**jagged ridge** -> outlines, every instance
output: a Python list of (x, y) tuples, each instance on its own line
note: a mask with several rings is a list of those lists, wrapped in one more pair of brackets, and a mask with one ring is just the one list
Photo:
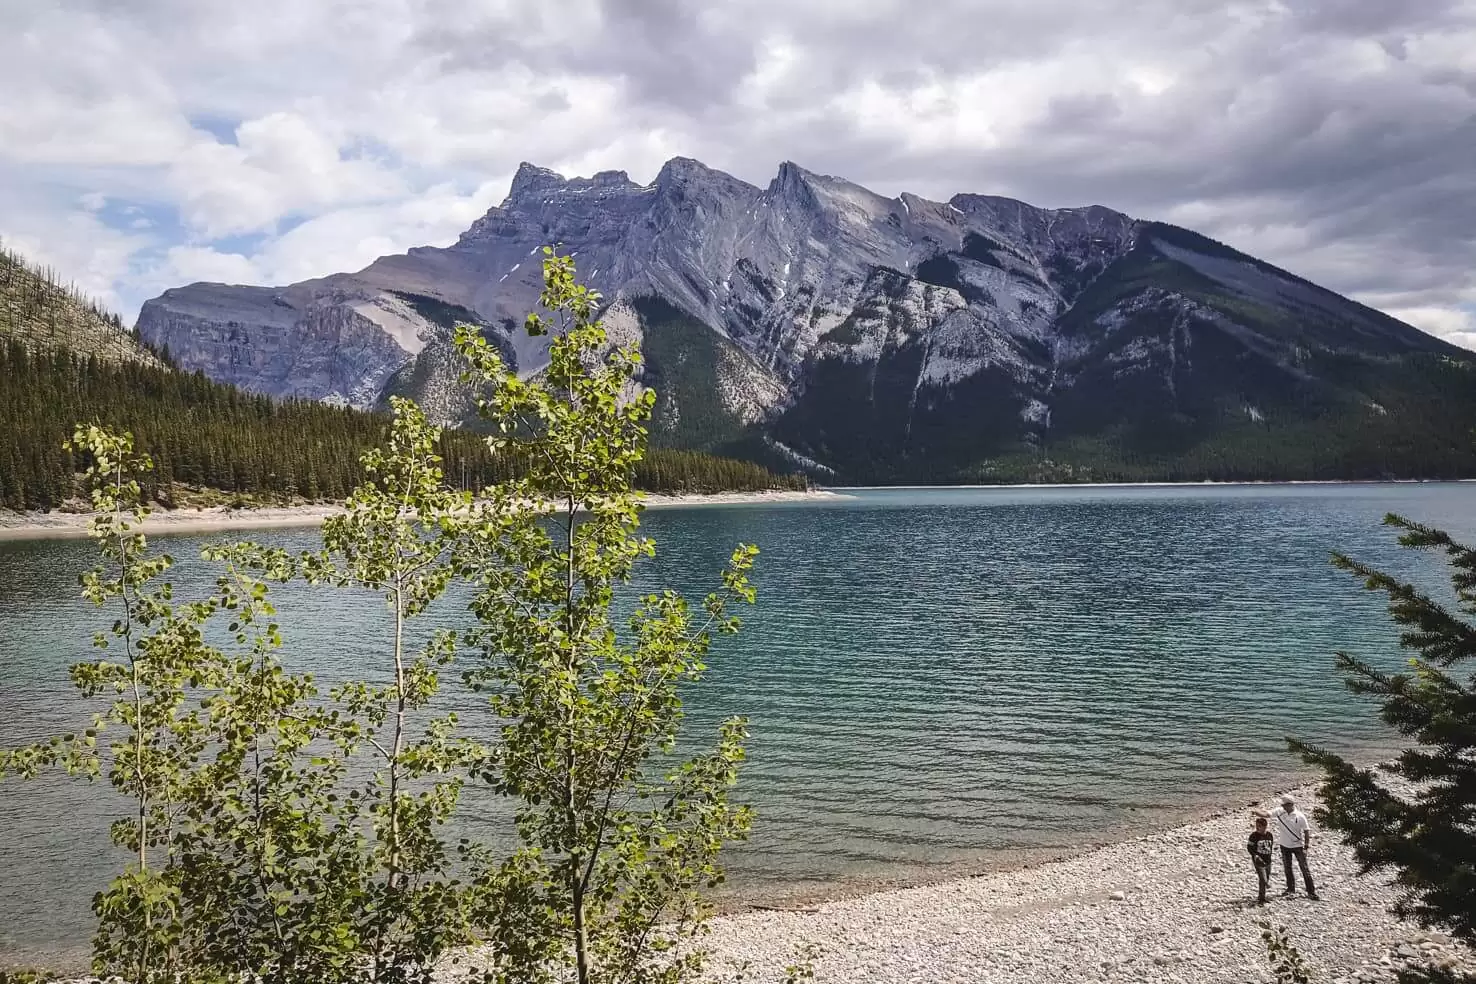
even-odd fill
[[(190, 367), (265, 392), (374, 406), (390, 390), (428, 395), (437, 414), (453, 422), (462, 409), (448, 375), (446, 311), (464, 312), (498, 340), (521, 373), (536, 373), (546, 361), (546, 339), (528, 339), (518, 327), (540, 292), (539, 247), (552, 242), (575, 254), (581, 274), (609, 298), (611, 324), (655, 353), (650, 382), (677, 384), (662, 401), (656, 435), (683, 445), (782, 448), (785, 457), (872, 479), (945, 477), (989, 469), (1085, 441), (1118, 455), (1181, 455), (1228, 429), (1398, 410), (1398, 394), (1373, 398), (1369, 377), (1413, 358), (1467, 360), (1465, 351), (1190, 231), (1134, 219), (1102, 206), (1047, 210), (1009, 199), (967, 193), (939, 203), (906, 194), (894, 199), (786, 161), (763, 189), (686, 158), (675, 158), (646, 186), (615, 170), (575, 179), (526, 163), (519, 168), (505, 201), (478, 220), (452, 245), (382, 258), (364, 270), (277, 289), (197, 284), (167, 292), (144, 305), (139, 331)], [(1350, 358), (1373, 367), (1373, 375), (1336, 368)]]

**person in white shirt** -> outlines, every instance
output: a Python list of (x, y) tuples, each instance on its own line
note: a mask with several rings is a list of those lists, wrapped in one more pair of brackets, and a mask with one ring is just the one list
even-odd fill
[(1284, 896), (1294, 895), (1296, 889), (1292, 861), (1295, 856), (1300, 868), (1308, 899), (1318, 900), (1313, 877), (1309, 869), (1306, 853), (1310, 843), (1311, 828), (1307, 817), (1298, 809), (1292, 796), (1286, 795), (1281, 798), (1281, 805), (1269, 815), (1269, 825), (1282, 854), (1286, 885)]

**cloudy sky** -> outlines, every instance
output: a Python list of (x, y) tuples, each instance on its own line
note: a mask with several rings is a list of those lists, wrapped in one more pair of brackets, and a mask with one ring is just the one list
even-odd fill
[(376, 256), (422, 244), (446, 244), (505, 193), (516, 165), (524, 159), (571, 174), (616, 167), (648, 181), (669, 156), (688, 155), (762, 185), (785, 159), (892, 194), (906, 190), (937, 199), (962, 191), (1010, 195), (1046, 207), (1097, 203), (1190, 226), (1449, 338), (1476, 348), (1476, 0), (557, 0), (0, 0), (0, 236), (134, 317), (143, 298), (194, 279), (276, 284), (363, 266)]

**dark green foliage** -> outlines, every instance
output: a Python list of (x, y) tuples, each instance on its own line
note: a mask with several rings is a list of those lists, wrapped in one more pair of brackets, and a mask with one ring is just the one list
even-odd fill
[(201, 374), (185, 374), (134, 362), (112, 363), (58, 349), (32, 352), (13, 340), (0, 347), (0, 505), (14, 509), (53, 509), (75, 495), (73, 475), (84, 464), (59, 451), (75, 420), (96, 420), (111, 428), (133, 432), (140, 450), (154, 459), (157, 468), (145, 478), (144, 499), (169, 504), (177, 484), (274, 497), (337, 497), (345, 496), (361, 475), (357, 457), (383, 435), (385, 419), (304, 401), (277, 402), (210, 381)]
[(601, 297), (576, 281), (572, 261), (545, 248), (542, 314), (529, 315), (529, 332), (553, 334), (548, 370), (531, 383), (518, 378), (483, 339), (459, 329), (456, 342), (489, 392), (479, 405), (501, 446), (522, 450), (530, 466), (524, 476), (493, 491), (463, 556), (467, 573), (478, 589), (470, 608), (480, 624), (469, 636), (483, 657), (467, 679), (486, 694), (495, 727), (492, 758), (481, 772), (495, 793), (516, 805), (517, 848), (494, 869), (502, 900), (489, 937), (497, 962), (486, 984), (570, 980), (583, 984), (674, 984), (699, 978), (703, 954), (691, 949), (711, 908), (704, 893), (724, 881), (719, 858), (724, 844), (747, 836), (751, 811), (729, 798), (745, 757), (743, 718), (725, 720), (708, 750), (676, 752), (683, 729), (682, 695), (702, 677), (714, 637), (738, 630), (735, 605), (755, 600), (747, 575), (758, 548), (739, 544), (713, 593), (698, 607), (671, 591), (643, 596), (622, 628), (611, 603), (640, 558), (655, 555), (655, 543), (638, 535), (639, 508), (628, 479), (643, 452), (655, 393), (620, 399), (642, 358), (633, 346), (611, 347), (596, 317)]
[[(110, 834), (128, 860), (94, 902), (93, 975), (132, 984), (428, 984), (449, 952), (482, 984), (547, 982), (679, 984), (700, 978), (704, 954), (691, 948), (712, 908), (706, 892), (722, 883), (721, 849), (748, 834), (751, 810), (731, 798), (745, 756), (746, 720), (725, 719), (707, 751), (684, 748), (682, 697), (703, 675), (712, 642), (739, 629), (735, 606), (755, 601), (749, 573), (758, 548), (740, 544), (700, 605), (669, 590), (642, 596), (623, 620), (615, 600), (656, 544), (638, 534), (641, 501), (630, 483), (643, 457), (654, 392), (622, 401), (640, 356), (633, 348), (606, 351), (594, 292), (575, 283), (572, 262), (546, 251), (543, 309), (564, 320), (542, 379), (521, 380), (472, 325), (456, 331), (479, 391), (495, 458), (525, 465), (478, 500), (446, 483), (437, 430), (410, 400), (395, 400), (388, 444), (362, 456), (363, 481), (323, 530), (323, 550), (297, 555), (248, 543), (206, 546), (201, 558), (220, 566), (214, 589), (198, 600), (178, 599), (167, 578), (174, 558), (148, 550), (141, 478), (155, 471), (129, 434), (78, 424), (66, 448), (82, 460), (101, 563), (82, 577), (83, 592), (113, 623), (93, 638), (99, 656), (70, 666), (72, 683), (97, 709), (87, 729), (0, 750), (0, 780), (54, 774), (110, 782), (126, 803)], [(271, 585), (295, 580), (381, 595), (380, 644), (363, 647), (367, 675), (326, 691), (283, 661)], [(472, 779), (513, 805), (511, 847), (483, 839), (485, 813), (454, 844), (442, 834)], [(472, 622), (426, 635), (413, 625), (459, 579), (473, 586)], [(476, 659), (461, 681), (488, 698), (456, 713), (438, 695), (467, 648)], [(810, 977), (807, 954), (785, 980)], [(32, 981), (41, 975), (16, 970), (0, 980)]]
[(809, 486), (804, 476), (795, 474), (778, 474), (753, 461), (709, 455), (699, 452), (676, 449), (649, 449), (642, 461), (635, 466), (634, 483), (637, 488), (669, 494), (692, 493), (703, 494), (737, 490), (755, 490), (778, 489), (803, 490)]
[[(807, 481), (786, 463), (761, 453), (743, 423), (724, 410), (716, 395), (723, 364), (739, 364), (748, 358), (731, 344), (666, 301), (650, 296), (636, 298), (631, 302), (643, 324), (643, 383), (655, 390), (656, 400), (650, 432), (651, 447), (636, 466), (635, 481), (638, 488), (671, 493), (702, 493), (773, 488), (805, 489)], [(725, 453), (728, 457), (715, 457), (706, 451)]]
[(1176, 293), (1189, 297), (1218, 295), (1222, 291), (1216, 283), (1185, 265), (1167, 258), (1141, 241), (1115, 261), (1083, 291), (1059, 322), (1063, 334), (1095, 337), (1101, 334), (1101, 328), (1094, 323), (1097, 317), (1119, 302), (1153, 288)]
[[(827, 338), (836, 345), (876, 345), (880, 353), (866, 360), (819, 358), (806, 367), (807, 387), (772, 427), (776, 439), (837, 469), (841, 484), (904, 482), (1172, 481), (1449, 479), (1476, 476), (1476, 451), (1469, 439), (1470, 422), (1476, 419), (1476, 361), (1431, 350), (1380, 354), (1303, 339), (1297, 318), (1229, 294), (1190, 268), (1140, 246), (1091, 284), (1061, 322), (1063, 333), (1090, 341), (1089, 352), (1059, 363), (1053, 391), (1044, 395), (1050, 420), (1025, 418), (1032, 387), (995, 368), (943, 389), (917, 381), (927, 342), (910, 332), (890, 303), (901, 289), (887, 270), (874, 272), (867, 300)], [(951, 282), (957, 259), (938, 256), (921, 271), (933, 282)], [(1128, 314), (1099, 325), (1100, 315), (1125, 299), (1134, 302)]]
[(650, 435), (656, 447), (705, 449), (735, 438), (743, 431), (743, 424), (725, 410), (717, 394), (723, 363), (748, 359), (726, 340), (664, 300), (648, 296), (634, 299), (632, 303), (641, 320), (643, 332), (644, 383), (656, 391), (656, 407)]
[[(1333, 349), (1355, 343), (1362, 352), (1390, 355), (1423, 350), (1453, 356), (1466, 356), (1462, 349), (1426, 335), (1383, 313), (1340, 296), (1303, 279), (1191, 231), (1160, 223), (1145, 223), (1138, 232), (1133, 248), (1105, 269), (1088, 290), (1084, 291), (1062, 323), (1092, 334), (1091, 320), (1113, 303), (1149, 288), (1170, 291), (1221, 313), (1267, 337), (1289, 344), (1309, 344)], [(1157, 243), (1189, 250), (1204, 256), (1231, 261), (1268, 278), (1267, 282), (1299, 289), (1277, 295), (1275, 302), (1251, 297), (1164, 255)]]
[[(1443, 552), (1449, 566), (1453, 604), (1338, 553), (1333, 563), (1360, 579), (1368, 589), (1388, 595), (1390, 616), (1401, 629), (1401, 646), (1414, 654), (1405, 673), (1382, 673), (1353, 655), (1338, 653), (1337, 664), (1352, 691), (1379, 700), (1381, 718), (1402, 736), (1407, 746), (1388, 769), (1411, 789), (1393, 790), (1380, 773), (1353, 765), (1336, 754), (1291, 739), (1290, 748), (1325, 772), (1317, 818), (1324, 827), (1342, 834), (1364, 870), (1389, 873), (1403, 892), (1393, 911), (1426, 926), (1439, 926), (1466, 944), (1476, 944), (1476, 700), (1476, 552), (1444, 533), (1391, 514), (1384, 523), (1402, 531), (1399, 541), (1405, 548)], [(1476, 977), (1452, 978), (1448, 975), (1411, 973), (1401, 979), (1476, 981)]]
[[(1143, 373), (1083, 382), (1080, 400), (1068, 393), (1053, 405), (1051, 427), (1034, 434), (1019, 416), (1023, 398), (1006, 372), (988, 370), (946, 391), (924, 388), (913, 397), (911, 387), (917, 354), (887, 352), (878, 366), (830, 360), (815, 367), (806, 394), (775, 424), (775, 437), (796, 450), (841, 468), (838, 484), (1207, 481), (1450, 479), (1476, 477), (1476, 449), (1471, 445), (1469, 421), (1476, 420), (1476, 369), (1427, 354), (1392, 361), (1322, 353), (1308, 357), (1321, 377), (1338, 379), (1339, 387), (1298, 382), (1276, 395), (1263, 374), (1250, 371), (1237, 383), (1232, 359), (1220, 378), (1186, 373), (1179, 378), (1177, 399), (1164, 388), (1162, 375)], [(1260, 419), (1252, 418), (1247, 405), (1257, 406)]]
[(913, 397), (914, 402), (907, 412), (910, 430), (908, 441), (909, 452), (922, 466), (923, 481), (944, 480), (954, 462), (1018, 447), (1028, 438), (1028, 427), (1021, 415), (1021, 400), (1018, 382), (1006, 370), (991, 367), (946, 388), (922, 387)]
[(962, 290), (963, 284), (959, 277), (956, 264), (945, 252), (930, 257), (918, 264), (915, 270), (915, 276), (926, 284)]
[(1051, 281), (1060, 295), (1068, 301), (1073, 301), (1094, 281), (1104, 272), (1108, 264), (1104, 258), (1098, 257), (1078, 266), (1063, 254), (1055, 254), (1048, 259), (1045, 264)]
[(968, 258), (984, 264), (1003, 269), (1003, 265), (995, 254), (1002, 253), (1014, 255), (1013, 250), (1001, 243), (991, 238), (975, 232), (970, 232), (965, 237), (963, 243), (962, 254)]
[(914, 344), (886, 349), (877, 363), (865, 364), (826, 359), (813, 364), (805, 392), (774, 426), (778, 440), (820, 461), (845, 463), (847, 476), (858, 475), (874, 476), (879, 483), (902, 481), (909, 456), (909, 420), (907, 412), (923, 357), (923, 347)]
[[(0, 508), (45, 510), (59, 507), (78, 492), (75, 474), (86, 464), (59, 450), (77, 420), (97, 420), (111, 429), (132, 431), (139, 449), (155, 460), (157, 469), (143, 477), (145, 500), (173, 506), (185, 488), (205, 488), (270, 501), (341, 500), (364, 477), (358, 458), (387, 434), (388, 418), (303, 400), (278, 401), (210, 381), (201, 374), (186, 374), (136, 362), (107, 362), (58, 349), (32, 352), (12, 339), (0, 344)], [(638, 486), (653, 492), (740, 490), (793, 487), (793, 480), (770, 474), (755, 466), (694, 453), (655, 450), (643, 461)], [(477, 434), (446, 430), (439, 446), (450, 482), (474, 492), (513, 475), (514, 467), (491, 453)]]
[(0, 969), (0, 984), (48, 984), (61, 979), (62, 975), (48, 971), (29, 968), (8, 970)]
[[(1476, 369), (1429, 354), (1384, 361), (1331, 353), (1308, 353), (1307, 366), (1317, 382), (1285, 376), (1279, 391), (1266, 366), (1247, 359), (1223, 358), (1208, 364), (1221, 367), (1217, 374), (1180, 371), (1175, 395), (1165, 389), (1162, 375), (1132, 374), (1114, 379), (1079, 381), (1080, 398), (1068, 396), (1053, 407), (1053, 432), (1060, 435), (1039, 448), (990, 462), (979, 478), (993, 480), (1042, 480), (1038, 469), (1070, 465), (1080, 481), (1381, 480), (1395, 478), (1451, 479), (1476, 475), (1476, 450), (1471, 446), (1469, 421), (1476, 420)], [(1202, 354), (1209, 344), (1232, 345), (1234, 340), (1206, 333), (1194, 343)], [(1252, 419), (1247, 406), (1257, 406), (1261, 420)]]
[(376, 404), (376, 409), (383, 411), (388, 409), (393, 399), (398, 397), (413, 398), (427, 389), (435, 372), (439, 369), (438, 361), (425, 357), (426, 349), (394, 372), (385, 384)]
[(1114, 430), (1120, 432), (1132, 451), (1174, 454), (1212, 436), (1227, 425), (1246, 420), (1248, 405), (1262, 413), (1302, 419), (1332, 408), (1336, 399), (1327, 387), (1283, 367), (1217, 326), (1182, 316), (1175, 300), (1169, 298), (1139, 308), (1129, 322), (1098, 344), (1098, 357), (1083, 362), (1068, 386), (1062, 387), (1052, 400), (1052, 427), (1059, 433), (1090, 437)]
[(772, 303), (775, 298), (774, 289), (767, 279), (751, 260), (745, 257), (737, 259), (736, 272), (745, 279), (762, 297), (765, 303)]
[[(1301, 285), (1326, 298), (1339, 306), (1355, 310), (1362, 316), (1385, 326), (1401, 335), (1410, 333), (1410, 327), (1383, 313), (1335, 294), (1311, 282), (1196, 232), (1164, 223), (1146, 222), (1140, 231), (1140, 239), (1156, 239), (1168, 244), (1209, 256), (1247, 264), (1262, 272), (1282, 280)], [(1432, 347), (1441, 346), (1442, 342), (1423, 340)], [(1447, 345), (1451, 351), (1459, 351)]]
[[(119, 317), (9, 251), (0, 250), (0, 509), (47, 510), (62, 506), (79, 492), (76, 474), (87, 464), (60, 450), (78, 420), (96, 421), (117, 432), (131, 431), (140, 451), (154, 460), (156, 468), (142, 478), (144, 501), (168, 506), (209, 503), (211, 496), (190, 496), (191, 490), (215, 490), (241, 503), (341, 499), (364, 478), (359, 458), (388, 433), (388, 417), (295, 400), (279, 401), (211, 381), (203, 375), (172, 371), (168, 351), (155, 352), (122, 327)], [(636, 486), (652, 492), (747, 490), (803, 486), (803, 479), (775, 476), (752, 464), (657, 448), (642, 461)], [(437, 369), (460, 359), (450, 346), (449, 332), (462, 322), (477, 325), (489, 343), (504, 349), (510, 321), (495, 329), (463, 307), (430, 296), (401, 292), (399, 296), (448, 334), (434, 340), (391, 381), (385, 397), (420, 392)], [(492, 454), (477, 434), (447, 430), (438, 446), (450, 482), (472, 493), (513, 476), (516, 464)], [(684, 433), (710, 432), (706, 445), (737, 436), (741, 430), (730, 421), (700, 421), (715, 383), (715, 378), (671, 373), (688, 413)], [(701, 442), (673, 441), (668, 444), (696, 448)], [(467, 394), (464, 401), (470, 414), (474, 396)], [(680, 368), (674, 354), (665, 363)]]
[(1285, 927), (1262, 920), (1257, 922), (1262, 931), (1262, 939), (1267, 952), (1267, 956), (1278, 984), (1311, 984), (1311, 973), (1298, 948), (1292, 943)]
[(957, 261), (949, 254), (937, 254), (920, 263), (915, 270), (916, 278), (928, 284), (957, 290), (965, 299), (973, 303), (990, 303), (993, 297), (988, 291), (967, 281), (961, 276)]
[(925, 347), (915, 340), (887, 346), (877, 362), (866, 364), (830, 359), (813, 364), (804, 394), (774, 425), (775, 437), (788, 446), (821, 462), (842, 464), (842, 483), (873, 484), (956, 481), (960, 463), (981, 454), (1001, 454), (1021, 447), (1023, 425), (1019, 416), (1019, 385), (1004, 371), (989, 368), (948, 388), (916, 386)]

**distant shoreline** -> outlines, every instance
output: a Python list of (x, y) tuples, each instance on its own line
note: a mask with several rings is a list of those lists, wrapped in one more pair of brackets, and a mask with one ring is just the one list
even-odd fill
[[(155, 509), (138, 530), (147, 535), (205, 533), (225, 531), (315, 527), (343, 511), (340, 505), (313, 504), (296, 506), (241, 509), (218, 507), (194, 509)], [(763, 504), (777, 502), (822, 502), (851, 498), (844, 490), (773, 490), (761, 492), (736, 492), (672, 495), (645, 494), (642, 504), (647, 508)], [(92, 514), (60, 512), (22, 513), (0, 510), (0, 541), (86, 538)]]
[(1076, 489), (1111, 488), (1194, 488), (1201, 487), (1222, 488), (1226, 487), (1379, 485), (1398, 484), (1418, 485), (1425, 484), (1476, 484), (1476, 478), (1461, 479), (1339, 479), (1317, 480), (1250, 480), (1228, 481), (1211, 480), (1170, 482), (1102, 482), (923, 484), (828, 486), (828, 490), (841, 493), (900, 490), (915, 491), (940, 490)]
[[(832, 486), (805, 491), (785, 490), (669, 495), (646, 493), (643, 501), (646, 508), (768, 504), (779, 502), (837, 502), (855, 498), (858, 492), (979, 490), (983, 491), (1166, 488), (1209, 488), (1314, 486), (1476, 484), (1476, 479), (1364, 479), (1360, 480), (1280, 480), (1092, 483), (1036, 483)], [(338, 504), (307, 504), (294, 506), (231, 509), (224, 506), (171, 509), (156, 508), (140, 529), (144, 534), (189, 534), (225, 531), (315, 527), (342, 510)], [(0, 541), (79, 538), (86, 537), (91, 513), (65, 512), (16, 512), (0, 509)]]

